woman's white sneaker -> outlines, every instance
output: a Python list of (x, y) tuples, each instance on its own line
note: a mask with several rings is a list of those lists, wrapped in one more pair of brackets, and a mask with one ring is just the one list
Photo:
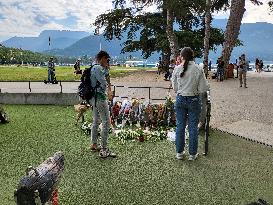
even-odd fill
[(189, 155), (189, 156), (188, 160), (191, 161), (192, 161), (196, 160), (199, 154), (198, 153), (195, 155)]
[(184, 150), (182, 153), (176, 153), (176, 157), (178, 160), (182, 160), (184, 158), (185, 152)]

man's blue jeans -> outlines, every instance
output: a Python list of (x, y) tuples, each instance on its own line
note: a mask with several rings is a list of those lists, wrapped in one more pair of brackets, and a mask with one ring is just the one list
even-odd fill
[(200, 99), (199, 96), (185, 96), (177, 95), (176, 100), (175, 108), (176, 112), (176, 152), (181, 154), (184, 150), (185, 144), (185, 130), (188, 119), (189, 137), (189, 155), (193, 155), (197, 154), (198, 144), (198, 126), (201, 109)]

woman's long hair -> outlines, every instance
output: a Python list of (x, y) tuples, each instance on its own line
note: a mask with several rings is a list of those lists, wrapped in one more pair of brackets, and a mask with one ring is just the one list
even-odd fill
[(184, 47), (181, 51), (180, 56), (183, 57), (184, 61), (185, 60), (183, 67), (183, 70), (181, 74), (180, 75), (181, 79), (183, 77), (188, 68), (188, 65), (189, 61), (192, 61), (194, 57), (194, 53), (192, 49), (189, 47)]

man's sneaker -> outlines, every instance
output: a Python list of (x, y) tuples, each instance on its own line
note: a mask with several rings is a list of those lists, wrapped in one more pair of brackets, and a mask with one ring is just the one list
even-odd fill
[(116, 154), (108, 149), (109, 148), (102, 148), (100, 151), (99, 156), (102, 158), (111, 157), (115, 158), (116, 156)]
[(189, 156), (188, 160), (191, 161), (192, 161), (196, 160), (199, 154), (198, 153), (195, 155), (189, 155)]
[(242, 87), (242, 85), (239, 86)]
[(184, 158), (185, 152), (184, 150), (182, 153), (176, 153), (176, 157), (178, 160), (182, 160)]
[(96, 151), (100, 151), (101, 150), (101, 146), (97, 146), (97, 144), (95, 143), (90, 146), (91, 151), (95, 152)]

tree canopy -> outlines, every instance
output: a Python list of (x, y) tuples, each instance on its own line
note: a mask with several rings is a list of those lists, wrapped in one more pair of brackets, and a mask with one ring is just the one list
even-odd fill
[[(144, 58), (148, 58), (152, 53), (156, 52), (163, 53), (170, 52), (170, 48), (166, 31), (167, 21), (167, 9), (171, 10), (174, 15), (174, 32), (178, 42), (178, 47), (190, 46), (194, 49), (197, 57), (201, 57), (202, 55), (204, 32), (204, 22), (205, 0), (198, 0), (194, 1), (180, 0), (132, 0), (128, 1), (124, 0), (114, 0), (114, 9), (102, 14), (97, 17), (94, 24), (99, 28), (104, 28), (103, 34), (108, 40), (112, 40), (114, 38), (126, 38), (122, 52), (129, 52), (141, 50)], [(210, 49), (214, 49), (218, 45), (223, 44), (224, 36), (221, 30), (212, 27), (212, 33), (210, 41)], [(212, 10), (218, 10), (227, 5), (228, 1), (226, 0), (215, 0), (212, 6)], [(149, 6), (155, 4), (157, 7), (157, 12), (145, 12), (145, 9)]]
[(23, 62), (33, 64), (38, 64), (43, 63), (48, 61), (50, 57), (51, 56), (43, 54), (36, 52), (32, 52), (32, 51), (6, 47), (1, 45), (0, 48), (0, 64), (20, 64)]

